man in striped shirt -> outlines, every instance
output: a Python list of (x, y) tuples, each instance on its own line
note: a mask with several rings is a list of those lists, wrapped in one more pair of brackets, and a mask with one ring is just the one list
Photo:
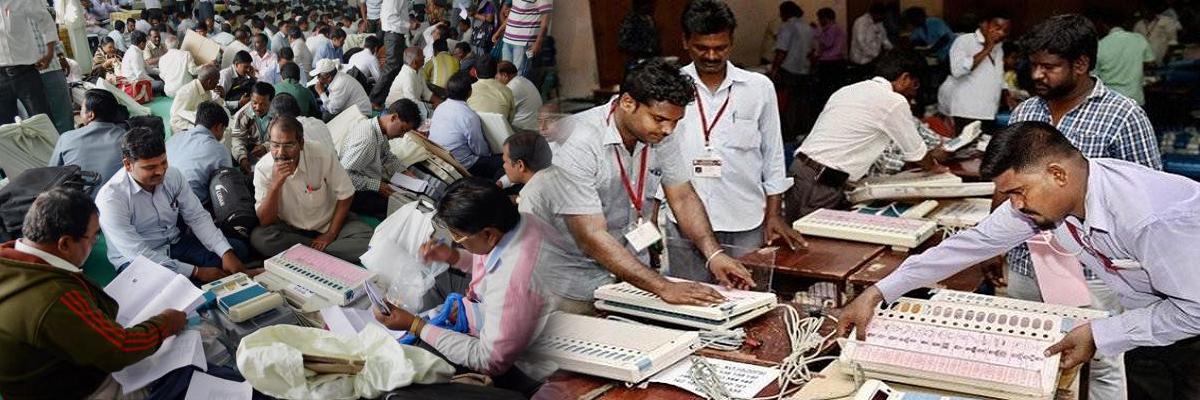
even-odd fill
[(549, 27), (550, 15), (553, 9), (553, 0), (513, 0), (510, 10), (501, 26), (493, 37), (493, 41), (497, 41), (499, 35), (503, 35), (502, 59), (513, 63), (523, 76), (527, 75), (529, 60), (540, 52)]
[(557, 232), (542, 220), (532, 215), (519, 213), (517, 208), (494, 182), (480, 178), (468, 178), (451, 184), (438, 206), (436, 217), (447, 228), (452, 240), (463, 250), (455, 250), (445, 243), (431, 242), (422, 246), (423, 257), (428, 261), (444, 262), (470, 273), (471, 279), (463, 297), (462, 307), (451, 310), (451, 319), (466, 318), (469, 330), (463, 333), (435, 326), (394, 305), (389, 305), (389, 316), (375, 311), (375, 318), (392, 330), (406, 330), (418, 336), (426, 348), (431, 347), (453, 364), (493, 377), (496, 388), (513, 390), (530, 397), (555, 367), (545, 362), (532, 359), (525, 353), (544, 327), (552, 306), (544, 298), (544, 287), (534, 273), (535, 268), (546, 261), (547, 242), (553, 240)]

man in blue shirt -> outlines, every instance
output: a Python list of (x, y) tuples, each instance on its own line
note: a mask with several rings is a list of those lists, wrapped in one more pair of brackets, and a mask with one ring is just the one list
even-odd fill
[(429, 139), (446, 149), (457, 161), (473, 175), (490, 179), (497, 178), (502, 171), (502, 156), (491, 154), (490, 147), (482, 132), (482, 123), (479, 115), (468, 106), (466, 101), (471, 95), (474, 79), (466, 72), (457, 72), (448, 79), (446, 87), (447, 99), (435, 109), (431, 119)]
[(209, 189), (212, 176), (219, 168), (229, 168), (233, 166), (230, 153), (220, 142), (229, 123), (229, 117), (221, 106), (212, 102), (204, 102), (198, 107), (195, 127), (189, 130), (172, 136), (166, 143), (169, 164), (180, 171), (198, 200), (203, 204), (209, 203)]
[(936, 17), (928, 17), (923, 7), (910, 7), (903, 12), (904, 20), (912, 29), (910, 40), (914, 46), (928, 46), (931, 52), (935, 54), (941, 63), (946, 63), (951, 46), (956, 37), (953, 31), (945, 21)]
[(99, 173), (103, 181), (107, 182), (117, 170), (122, 168), (120, 142), (126, 131), (125, 122), (129, 115), (127, 109), (121, 105), (113, 94), (100, 88), (86, 91), (80, 115), (86, 125), (62, 134), (56, 144), (49, 162), (49, 166), (77, 165), (84, 170)]
[(331, 32), (330, 40), (321, 47), (317, 49), (313, 56), (314, 67), (317, 60), (324, 59), (333, 59), (341, 63), (343, 58), (343, 48), (346, 38), (346, 34), (344, 30), (340, 28), (333, 28)]
[[(123, 167), (98, 191), (96, 203), (100, 211), (100, 224), (108, 242), (108, 260), (120, 270), (139, 256), (143, 256), (197, 282), (206, 283), (237, 272), (247, 272), (241, 260), (248, 257), (248, 247), (240, 241), (226, 239), (214, 224), (212, 218), (189, 188), (179, 170), (168, 167), (166, 150), (162, 135), (145, 128), (135, 128), (125, 135), (122, 145)], [(178, 226), (181, 219), (187, 226)]]

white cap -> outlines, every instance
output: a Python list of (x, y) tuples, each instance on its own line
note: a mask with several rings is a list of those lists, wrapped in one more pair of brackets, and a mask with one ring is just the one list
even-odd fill
[(338, 60), (332, 59), (322, 59), (317, 61), (313, 69), (310, 73), (311, 76), (315, 77), (321, 74), (331, 72), (338, 70), (340, 64)]

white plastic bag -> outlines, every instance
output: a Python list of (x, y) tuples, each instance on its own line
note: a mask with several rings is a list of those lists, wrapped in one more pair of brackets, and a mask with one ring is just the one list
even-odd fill
[(361, 258), (363, 265), (375, 273), (387, 288), (386, 298), (414, 314), (422, 312), (428, 305), (422, 304), (422, 296), (433, 287), (435, 278), (449, 268), (448, 264), (439, 262), (427, 264), (421, 259), (419, 248), (430, 239), (434, 232), (432, 221), (433, 213), (423, 213), (418, 208), (418, 202), (412, 202), (405, 205), (389, 216), (377, 227), (371, 240), (369, 249)]
[[(276, 325), (261, 329), (243, 338), (237, 352), (237, 366), (248, 382), (257, 390), (270, 396), (286, 399), (340, 399), (377, 398), (384, 392), (413, 384), (448, 383), (455, 369), (443, 359), (421, 348), (399, 344), (380, 327), (369, 325), (357, 335), (341, 335), (325, 330), (288, 325)], [(364, 360), (363, 371), (355, 375), (328, 374), (319, 376), (305, 370), (302, 359), (304, 354), (320, 356)]]

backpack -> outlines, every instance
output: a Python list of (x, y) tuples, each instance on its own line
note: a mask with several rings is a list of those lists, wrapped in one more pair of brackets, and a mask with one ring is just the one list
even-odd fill
[(255, 202), (253, 190), (249, 179), (238, 168), (222, 168), (215, 172), (210, 183), (210, 198), (215, 225), (227, 235), (248, 240), (251, 232), (259, 223), (255, 208)]
[(94, 195), (95, 190), (102, 184), (100, 175), (95, 172), (82, 170), (78, 165), (66, 165), (68, 166), (34, 168), (26, 170), (12, 179), (9, 183), (0, 190), (0, 237), (0, 241), (5, 242), (20, 238), (25, 215), (38, 195), (44, 192), (57, 187), (67, 187), (82, 190), (90, 196)]

